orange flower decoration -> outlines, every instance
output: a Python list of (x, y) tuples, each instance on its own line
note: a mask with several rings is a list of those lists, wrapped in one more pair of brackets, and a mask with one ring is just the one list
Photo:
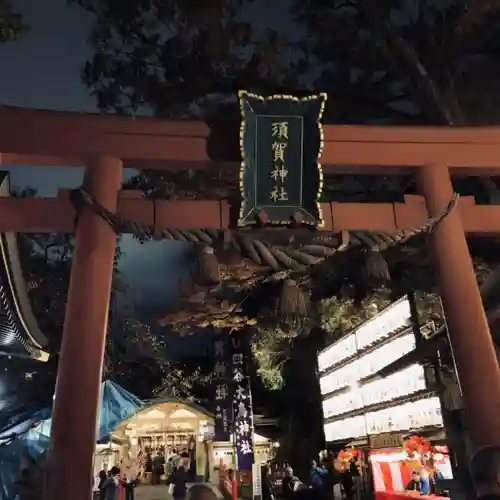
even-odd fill
[(340, 451), (337, 458), (342, 461), (344, 462), (348, 462), (353, 458), (357, 459), (359, 455), (359, 451), (351, 447), (344, 450)]
[(432, 447), (430, 443), (426, 439), (421, 436), (415, 435), (405, 440), (404, 445), (404, 450), (408, 453), (409, 457), (413, 457), (417, 454), (421, 455), (425, 455), (432, 452)]

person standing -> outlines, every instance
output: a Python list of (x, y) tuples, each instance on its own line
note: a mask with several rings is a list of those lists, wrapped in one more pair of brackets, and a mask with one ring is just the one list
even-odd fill
[(336, 480), (338, 480), (336, 472), (333, 467), (332, 461), (325, 457), (322, 461), (322, 469), (326, 470), (326, 474), (323, 475), (323, 484), (324, 500), (334, 500), (334, 487)]
[(103, 485), (106, 480), (108, 476), (108, 464), (104, 463), (101, 470), (98, 475), (98, 484), (99, 496), (99, 500), (104, 500), (105, 498), (105, 490), (103, 489)]
[(430, 482), (431, 493), (435, 495), (439, 495), (440, 491), (439, 483), (444, 480), (444, 476), (437, 468), (435, 462), (433, 458), (431, 458), (428, 463), (429, 476)]
[(327, 478), (328, 470), (322, 466), (318, 466), (316, 460), (313, 460), (311, 464), (311, 468), (309, 476), (309, 484), (313, 490), (315, 490), (318, 494), (322, 496), (325, 490), (325, 483)]
[(293, 470), (289, 465), (285, 470), (285, 476), (282, 482), (282, 498), (285, 500), (290, 500), (293, 498), (295, 490), (297, 478), (294, 477)]
[(177, 451), (177, 449), (173, 449), (172, 451), (172, 455), (171, 455), (173, 471), (177, 469), (178, 469), (181, 457), (180, 456)]
[(120, 483), (120, 469), (115, 466), (111, 468), (109, 475), (103, 483), (102, 487), (105, 492), (105, 500), (118, 500)]
[(431, 492), (430, 476), (428, 471), (426, 468), (422, 468), (420, 472), (420, 491), (422, 495), (429, 495)]
[(352, 474), (350, 468), (348, 468), (340, 473), (340, 480), (342, 487), (344, 491), (346, 500), (354, 500), (354, 482)]
[(125, 496), (125, 500), (134, 500), (135, 496), (135, 494), (136, 480), (126, 475), (124, 483)]
[(160, 484), (161, 476), (163, 472), (163, 468), (162, 459), (161, 455), (157, 452), (156, 451), (152, 458), (152, 479), (151, 483), (152, 485), (156, 485)]
[(152, 456), (150, 452), (147, 452), (145, 459), (145, 466), (144, 468), (146, 473), (152, 474), (153, 468), (153, 463)]
[(173, 485), (173, 491), (172, 495), (175, 500), (184, 500), (187, 490), (187, 483), (192, 482), (194, 478), (190, 470), (190, 466), (189, 459), (182, 458), (179, 463), (178, 469), (174, 471), (171, 477), (168, 482)]
[(261, 468), (262, 500), (274, 500), (276, 499), (273, 486), (272, 479), (272, 473), (271, 468), (268, 463), (267, 465)]

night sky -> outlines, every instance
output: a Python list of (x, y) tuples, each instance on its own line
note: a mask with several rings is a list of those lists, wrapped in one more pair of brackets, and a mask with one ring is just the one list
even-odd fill
[[(91, 53), (86, 43), (86, 35), (93, 19), (81, 9), (67, 6), (65, 0), (19, 0), (15, 3), (24, 15), (32, 30), (23, 40), (0, 47), (0, 103), (11, 105), (61, 110), (96, 111), (93, 100), (80, 81), (80, 66)], [(128, 235), (122, 238), (121, 246), (125, 254), (120, 266), (130, 286), (130, 293), (139, 311), (149, 311), (158, 307), (165, 309), (175, 292), (179, 278), (186, 266), (178, 265), (183, 258), (182, 244), (157, 242), (142, 245), (135, 242)], [(84, 171), (79, 168), (17, 167), (10, 168), (12, 184), (17, 187), (31, 186), (38, 189), (40, 195), (54, 196), (58, 188), (78, 188)]]

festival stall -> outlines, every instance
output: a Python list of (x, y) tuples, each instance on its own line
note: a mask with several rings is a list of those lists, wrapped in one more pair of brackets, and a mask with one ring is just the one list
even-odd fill
[(373, 485), (375, 492), (404, 491), (412, 478), (412, 472), (425, 470), (432, 475), (436, 472), (444, 479), (452, 479), (452, 473), (450, 460), (446, 446), (438, 446), (434, 447), (426, 440), (420, 436), (413, 436), (405, 440), (403, 446), (398, 448), (372, 449), (369, 453), (369, 458), (373, 480)]
[[(20, 473), (26, 462), (38, 459), (46, 450), (50, 444), (51, 409), (46, 409), (27, 419), (26, 424), (22, 423), (5, 432), (8, 437), (0, 436), (0, 462), (2, 466), (0, 470), (0, 500), (13, 500), (16, 495), (15, 481), (19, 478)], [(110, 434), (122, 421), (139, 411), (143, 404), (139, 399), (118, 385), (110, 381), (104, 381), (101, 386), (101, 398), (97, 432), (97, 442), (111, 441)], [(104, 448), (100, 444), (96, 444), (98, 452)]]
[[(425, 368), (421, 364), (415, 363), (383, 378), (373, 378), (382, 369), (415, 349), (417, 339), (411, 323), (411, 310), (409, 300), (405, 297), (383, 310), (377, 315), (320, 352), (318, 357), (319, 379), (323, 401), (324, 429), (327, 446), (332, 449), (337, 449), (355, 444), (356, 458), (365, 486), (378, 492), (403, 491), (412, 469), (403, 446), (406, 435), (415, 433), (433, 435), (431, 445), (444, 444), (445, 438), (439, 398), (435, 396), (434, 388), (428, 384)], [(449, 478), (451, 469), (446, 453), (438, 462)], [(340, 455), (342, 460), (345, 450)]]

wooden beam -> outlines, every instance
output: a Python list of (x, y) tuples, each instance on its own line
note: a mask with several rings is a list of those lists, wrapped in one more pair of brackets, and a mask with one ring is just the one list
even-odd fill
[[(233, 164), (236, 171), (240, 160), (238, 135), (239, 129), (238, 123), (217, 123), (209, 125), (200, 121), (121, 117), (105, 115), (75, 113), (0, 106), (0, 150), (3, 154), (3, 164), (16, 164), (79, 166), (84, 165), (89, 157), (97, 155), (111, 155), (122, 159), (126, 167), (160, 169), (199, 169), (215, 168), (222, 162)], [(458, 175), (500, 175), (500, 127), (412, 127), (324, 125), (325, 142), (322, 160), (326, 174), (360, 172), (371, 175), (406, 173), (421, 165), (431, 162), (451, 166)]]
[[(199, 227), (218, 229), (222, 226), (223, 210), (228, 210), (221, 201), (194, 201), (186, 200), (160, 201), (145, 200), (134, 197), (126, 192), (119, 198), (117, 212), (120, 217), (127, 220), (133, 220), (141, 224), (150, 225), (159, 228), (174, 228), (183, 229)], [(69, 191), (61, 190), (57, 198), (0, 198), (0, 232), (56, 232), (69, 233), (75, 231), (75, 223), (76, 213), (69, 197)]]
[(485, 144), (481, 145), (468, 143), (457, 144), (437, 143), (400, 143), (374, 142), (367, 139), (364, 143), (334, 141), (325, 143), (324, 150), (321, 160), (325, 165), (325, 171), (329, 173), (360, 173), (378, 175), (383, 172), (400, 174), (409, 173), (416, 167), (423, 165), (430, 161), (439, 165), (445, 165), (457, 170), (456, 174), (465, 175), (479, 175), (483, 174), (496, 175), (500, 173), (499, 159), (500, 151), (500, 144)]
[[(146, 200), (141, 198), (139, 192), (129, 191), (122, 191), (118, 203), (118, 217), (128, 220), (133, 220), (144, 225), (155, 226), (157, 230), (168, 228), (186, 229), (202, 227), (216, 229), (228, 229), (230, 208), (226, 201), (176, 200)], [(422, 198), (418, 196), (407, 196), (404, 203), (384, 204), (352, 203), (323, 203), (322, 207), (325, 223), (322, 232), (348, 230), (375, 230), (391, 232), (421, 225), (427, 218), (427, 212)], [(74, 232), (76, 214), (69, 198), (69, 191), (63, 189), (56, 198), (0, 198), (0, 232)], [(458, 208), (466, 232), (471, 235), (500, 234), (500, 206), (490, 206), (474, 205), (472, 198), (461, 198)]]
[[(183, 119), (168, 119), (145, 117), (129, 117), (67, 111), (44, 110), (11, 106), (0, 106), (0, 129), (8, 128), (18, 124), (27, 125), (26, 131), (37, 130), (41, 125), (62, 131), (61, 127), (70, 125), (70, 131), (112, 134), (119, 133), (142, 135), (193, 137), (207, 138), (211, 135), (212, 126), (202, 121)], [(324, 142), (343, 142), (360, 143), (371, 142), (391, 144), (399, 143), (432, 144), (500, 144), (500, 126), (456, 127), (440, 126), (330, 125), (324, 125)], [(222, 120), (217, 123), (223, 127), (233, 127), (234, 123)]]

